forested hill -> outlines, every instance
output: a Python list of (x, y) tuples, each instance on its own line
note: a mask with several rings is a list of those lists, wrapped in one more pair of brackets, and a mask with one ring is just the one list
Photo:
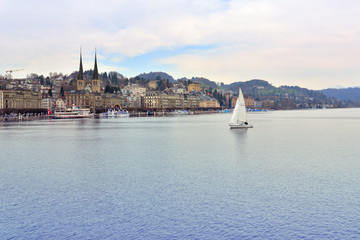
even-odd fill
[(149, 72), (151, 73), (146, 73), (140, 74), (134, 78), (137, 78), (147, 80), (170, 80), (168, 81), (173, 82), (175, 81), (173, 77), (166, 73), (162, 72)]

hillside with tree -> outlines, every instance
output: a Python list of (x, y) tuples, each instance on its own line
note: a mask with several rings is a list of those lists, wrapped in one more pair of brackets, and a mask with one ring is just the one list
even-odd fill
[(136, 76), (135, 78), (147, 80), (170, 80), (168, 81), (173, 82), (175, 81), (173, 77), (166, 73), (162, 72), (152, 72), (148, 73), (143, 73)]

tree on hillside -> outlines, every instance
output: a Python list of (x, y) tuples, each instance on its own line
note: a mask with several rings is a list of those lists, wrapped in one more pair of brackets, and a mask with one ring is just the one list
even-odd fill
[(112, 74), (111, 79), (111, 83), (114, 84), (118, 84), (118, 80), (116, 74)]
[(107, 93), (113, 93), (113, 89), (108, 85), (106, 85), (104, 92)]
[(76, 80), (74, 77), (69, 83), (69, 89), (71, 90), (75, 90), (76, 88), (77, 82), (76, 84)]
[(61, 86), (60, 91), (60, 96), (64, 96), (64, 90), (63, 86)]
[(157, 90), (162, 91), (164, 91), (166, 88), (167, 87), (165, 81), (163, 80), (158, 80), (157, 83)]
[(44, 76), (42, 75), (38, 77), (40, 85), (44, 85)]
[(219, 101), (220, 105), (220, 106), (224, 106), (225, 102), (226, 104), (226, 100), (225, 96), (222, 95), (222, 93), (218, 93), (216, 89), (215, 89), (213, 93), (213, 97)]
[(173, 87), (173, 83), (170, 82), (169, 79), (167, 79), (166, 84), (168, 88), (169, 88)]

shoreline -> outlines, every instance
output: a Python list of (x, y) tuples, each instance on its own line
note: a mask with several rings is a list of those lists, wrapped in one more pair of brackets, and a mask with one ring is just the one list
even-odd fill
[[(130, 117), (128, 118), (147, 117), (151, 117), (174, 116), (178, 116), (195, 115), (210, 114), (214, 114), (218, 113), (220, 114), (229, 113), (233, 112), (231, 108), (229, 112), (221, 112), (218, 110), (196, 110), (192, 111), (190, 110), (188, 114), (171, 114), (171, 112), (164, 111), (150, 112), (152, 113), (146, 112), (130, 112)], [(8, 117), (0, 116), (0, 123), (11, 122), (23, 122), (30, 121), (43, 120), (52, 119), (52, 116), (37, 114), (33, 115), (29, 114), (10, 114)], [(279, 109), (277, 110), (267, 110), (270, 111), (283, 111), (304, 110), (323, 110), (321, 109)], [(327, 109), (350, 109), (348, 108), (324, 108)], [(249, 111), (252, 113), (257, 113), (257, 111)], [(262, 112), (264, 111), (260, 111), (258, 112)], [(89, 118), (93, 118), (95, 117), (91, 117)], [(96, 117), (94, 118), (98, 118), (100, 117)]]
[[(216, 110), (212, 110), (208, 111), (206, 110), (200, 111), (202, 110), (198, 110), (196, 111), (191, 111), (190, 110), (188, 114), (172, 114), (169, 112), (164, 111), (158, 112), (131, 112), (130, 114), (130, 118), (143, 117), (153, 117), (172, 116), (180, 116), (193, 115), (208, 114), (223, 113)], [(22, 122), (39, 120), (43, 120), (52, 119), (52, 116), (44, 115), (40, 115), (20, 114), (10, 114), (8, 117), (0, 116), (0, 121), (1, 123), (8, 122)], [(89, 117), (92, 118), (94, 117)]]

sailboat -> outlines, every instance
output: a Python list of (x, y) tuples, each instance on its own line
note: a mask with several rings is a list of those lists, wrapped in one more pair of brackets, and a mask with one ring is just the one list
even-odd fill
[(230, 125), (230, 129), (245, 128), (251, 128), (254, 126), (247, 122), (247, 116), (245, 103), (242, 91), (241, 92), (241, 88), (239, 88), (239, 96), (236, 102), (235, 108), (234, 108), (233, 112), (229, 125)]

